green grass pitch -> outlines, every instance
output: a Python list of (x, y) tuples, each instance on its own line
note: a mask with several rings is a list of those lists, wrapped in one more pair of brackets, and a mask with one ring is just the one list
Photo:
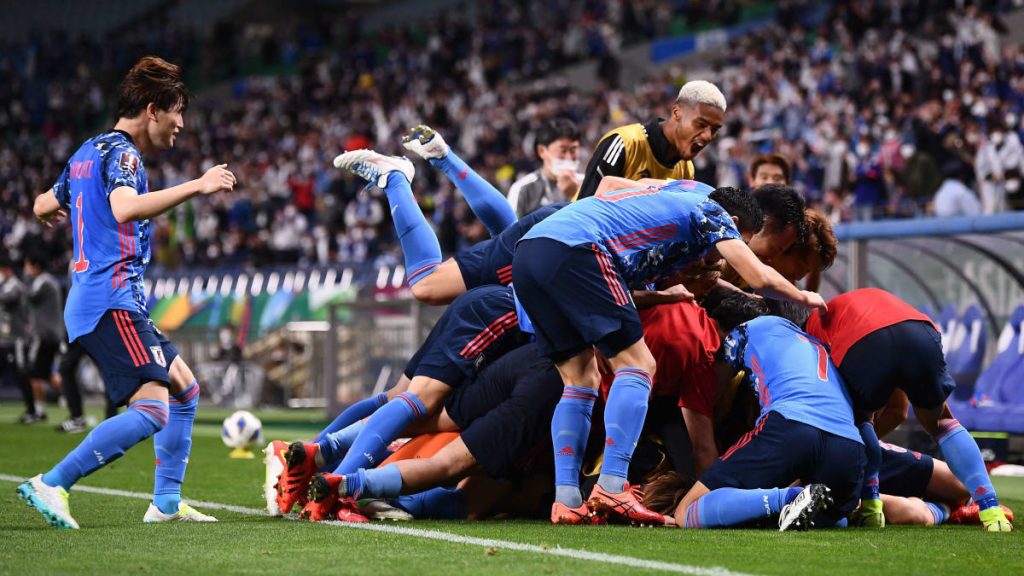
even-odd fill
[[(213, 525), (144, 525), (141, 521), (148, 502), (144, 499), (79, 491), (72, 492), (72, 512), (83, 528), (78, 531), (59, 531), (47, 526), (39, 515), (16, 498), (14, 477), (26, 477), (45, 470), (83, 438), (54, 432), (51, 424), (26, 427), (14, 423), (19, 407), (9, 404), (0, 407), (0, 556), (0, 574), (356, 574), (377, 576), (384, 574), (446, 575), (482, 573), (527, 575), (652, 573), (800, 575), (838, 574), (1024, 574), (1024, 530), (1008, 534), (987, 534), (978, 527), (888, 528), (882, 531), (820, 530), (803, 533), (745, 530), (694, 531), (617, 527), (555, 527), (539, 521), (448, 522), (428, 521), (383, 525), (382, 531), (277, 519), (250, 513), (203, 509), (221, 519)], [(218, 436), (220, 423), (227, 411), (200, 408), (185, 491), (186, 499), (260, 510), (263, 469), (261, 460), (230, 460)], [(149, 441), (82, 482), (83, 486), (147, 493), (152, 490), (153, 454)], [(292, 439), (312, 436), (322, 426), (317, 413), (306, 411), (260, 413), (266, 437)], [(996, 479), (1002, 501), (1024, 513), (1024, 479)], [(396, 528), (414, 529), (402, 534)]]

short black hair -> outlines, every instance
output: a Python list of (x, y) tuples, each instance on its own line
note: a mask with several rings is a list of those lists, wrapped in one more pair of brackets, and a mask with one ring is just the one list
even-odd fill
[(707, 309), (708, 315), (718, 323), (721, 338), (723, 338), (739, 325), (759, 317), (769, 314), (769, 306), (766, 300), (746, 293), (727, 289), (721, 289), (714, 299), (713, 307)]
[(790, 186), (775, 184), (767, 184), (756, 189), (752, 193), (765, 215), (766, 222), (772, 232), (781, 232), (787, 225), (793, 225), (800, 243), (807, 242), (808, 230), (804, 212), (806, 205), (804, 198)]
[(559, 139), (564, 138), (572, 141), (576, 141), (580, 140), (580, 133), (576, 124), (572, 121), (563, 117), (557, 117), (543, 122), (537, 129), (535, 145), (542, 145), (547, 146)]
[(23, 260), (24, 263), (30, 263), (42, 269), (46, 269), (48, 259), (43, 249), (39, 247), (30, 247), (25, 249)]
[(790, 301), (768, 299), (766, 303), (770, 315), (780, 317), (790, 321), (803, 330), (811, 311), (806, 306)]
[(758, 203), (750, 193), (731, 187), (720, 187), (710, 194), (709, 198), (717, 203), (730, 215), (738, 218), (738, 227), (741, 232), (747, 232), (756, 233), (764, 227), (764, 214)]

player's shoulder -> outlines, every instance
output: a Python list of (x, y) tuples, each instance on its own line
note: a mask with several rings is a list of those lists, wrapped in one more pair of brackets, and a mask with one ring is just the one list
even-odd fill
[(617, 138), (627, 144), (639, 140), (647, 140), (647, 133), (645, 127), (639, 123), (634, 123), (615, 128), (609, 131), (602, 137), (602, 141), (608, 140), (612, 138)]

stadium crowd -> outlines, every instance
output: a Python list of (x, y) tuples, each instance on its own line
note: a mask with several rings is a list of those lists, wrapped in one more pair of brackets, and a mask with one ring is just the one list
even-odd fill
[[(54, 272), (65, 269), (69, 232), (41, 230), (30, 214), (30, 200), (53, 181), (74, 144), (109, 117), (106, 82), (122, 73), (139, 51), (165, 54), (208, 82), (227, 75), (233, 80), (203, 91), (193, 104), (177, 146), (150, 169), (154, 188), (173, 185), (211, 165), (214, 158), (227, 158), (241, 185), (231, 196), (191, 203), (156, 224), (154, 266), (166, 269), (304, 262), (363, 261), (374, 255), (390, 263), (400, 259), (380, 198), (330, 166), (330, 158), (341, 150), (368, 147), (399, 154), (399, 134), (423, 120), (438, 128), (472, 165), (503, 190), (534, 167), (533, 131), (543, 119), (564, 115), (579, 124), (584, 152), (611, 127), (660, 115), (687, 74), (675, 67), (638, 86), (617, 87), (617, 55), (624, 44), (673, 32), (679, 18), (725, 26), (740, 17), (736, 2), (703, 3), (703, 14), (684, 4), (595, 2), (581, 6), (565, 1), (530, 5), (521, 10), (478, 10), (475, 23), (454, 15), (366, 34), (352, 19), (331, 27), (305, 22), (290, 27), (248, 29), (234, 45), (218, 36), (204, 41), (184, 28), (149, 37), (125, 37), (123, 46), (54, 39), (9, 46), (0, 51), (0, 89), (8, 105), (0, 113), (0, 238), (14, 256), (29, 242), (50, 247)], [(936, 214), (980, 211), (974, 190), (980, 190), (985, 212), (1006, 209), (997, 199), (1001, 190), (1018, 197), (1023, 153), (1019, 133), (1024, 59), (1017, 45), (1000, 46), (997, 7), (945, 13), (915, 2), (838, 3), (816, 30), (801, 29), (791, 9), (779, 10), (777, 24), (733, 42), (709, 64), (729, 99), (726, 126), (715, 145), (696, 159), (698, 179), (723, 185), (744, 184), (749, 160), (760, 152), (776, 150), (794, 162), (794, 185), (835, 220), (924, 215), (928, 204)], [(469, 210), (444, 180), (430, 174), (415, 180), (415, 192), (449, 253), (486, 235)], [(594, 93), (579, 93), (550, 75), (548, 81), (526, 82), (585, 59), (599, 59), (604, 88)], [(244, 76), (242, 63), (256, 57), (268, 66), (293, 65), (295, 75)], [(204, 54), (212, 53), (224, 59), (214, 66)]]

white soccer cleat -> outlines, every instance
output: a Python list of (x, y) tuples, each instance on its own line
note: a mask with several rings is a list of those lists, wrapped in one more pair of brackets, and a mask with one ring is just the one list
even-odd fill
[(174, 514), (169, 515), (161, 512), (155, 505), (151, 503), (143, 519), (144, 523), (185, 522), (199, 522), (206, 523), (219, 521), (216, 518), (202, 513), (196, 510), (184, 502), (180, 502), (178, 511)]
[(376, 185), (381, 188), (385, 188), (387, 181), (387, 174), (397, 171), (403, 174), (410, 183), (415, 175), (415, 169), (411, 161), (404, 157), (398, 156), (387, 156), (371, 150), (356, 150), (354, 151), (346, 152), (336, 157), (333, 162), (336, 168), (347, 170)]
[(819, 512), (828, 508), (833, 502), (829, 488), (823, 484), (810, 484), (803, 489), (792, 502), (783, 507), (779, 517), (779, 531), (785, 531), (790, 529), (807, 530), (812, 524), (812, 518)]
[(50, 525), (62, 529), (79, 529), (79, 525), (69, 513), (69, 495), (63, 487), (50, 487), (43, 482), (41, 474), (33, 477), (18, 486), (17, 491), (18, 496), (29, 506), (39, 511)]
[(428, 126), (424, 125), (418, 125), (403, 136), (402, 141), (403, 146), (408, 150), (416, 154), (425, 160), (436, 159), (441, 159), (447, 156), (450, 152), (450, 148), (443, 139), (441, 135)]
[(375, 520), (409, 521), (414, 519), (413, 515), (403, 509), (393, 506), (383, 499), (373, 499), (364, 502), (359, 505), (359, 513), (367, 518)]
[(268, 513), (272, 516), (283, 516), (277, 501), (278, 494), (277, 489), (278, 480), (286, 467), (285, 455), (288, 448), (288, 443), (278, 440), (269, 442), (264, 451), (265, 479), (263, 492)]

